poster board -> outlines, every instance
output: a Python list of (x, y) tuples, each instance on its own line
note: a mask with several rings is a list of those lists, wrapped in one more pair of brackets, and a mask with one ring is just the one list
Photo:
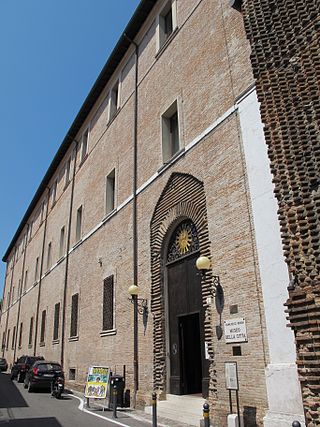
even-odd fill
[(225, 372), (226, 388), (229, 390), (239, 390), (238, 378), (237, 367), (237, 363), (235, 362), (225, 362)]
[(89, 367), (86, 384), (84, 396), (87, 398), (106, 399), (107, 395), (109, 383), (110, 372), (110, 368), (106, 367), (98, 366)]

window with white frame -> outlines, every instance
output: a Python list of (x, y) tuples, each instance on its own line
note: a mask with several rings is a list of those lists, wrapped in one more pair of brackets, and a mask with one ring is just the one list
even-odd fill
[(53, 206), (56, 202), (57, 185), (57, 180), (55, 180), (52, 187), (51, 192), (52, 200), (52, 204)]
[(119, 107), (119, 81), (118, 79), (116, 83), (111, 90), (110, 95), (110, 109), (109, 120), (112, 120), (113, 118), (116, 114)]
[(36, 282), (38, 280), (39, 266), (39, 257), (36, 258), (35, 266), (35, 270), (34, 281)]
[(115, 169), (113, 169), (111, 173), (107, 176), (106, 181), (106, 214), (107, 214), (114, 210), (115, 206)]
[(47, 270), (51, 267), (51, 263), (52, 247), (52, 243), (50, 242), (48, 243), (47, 254)]
[(83, 209), (82, 204), (77, 210), (76, 227), (76, 241), (78, 241), (81, 239), (82, 229), (82, 225)]
[(87, 128), (83, 134), (82, 139), (81, 156), (81, 160), (79, 161), (83, 162), (85, 159), (88, 153), (88, 147), (89, 133), (89, 129)]
[(162, 145), (163, 159), (164, 163), (171, 159), (180, 149), (179, 126), (179, 120), (177, 102), (176, 100), (162, 116), (161, 124), (162, 126)]
[(71, 158), (69, 158), (66, 163), (65, 172), (65, 186), (67, 186), (70, 181), (70, 176), (71, 162)]
[(169, 38), (173, 32), (177, 25), (176, 14), (176, 0), (169, 0), (165, 5), (161, 11), (158, 17), (158, 24), (157, 28), (158, 32), (158, 51), (164, 45)]

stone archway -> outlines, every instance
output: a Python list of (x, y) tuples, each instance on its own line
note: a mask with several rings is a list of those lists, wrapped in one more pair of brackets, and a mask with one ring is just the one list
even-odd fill
[[(184, 219), (189, 219), (195, 224), (198, 234), (200, 253), (210, 258), (210, 245), (207, 218), (206, 201), (203, 183), (191, 175), (180, 173), (173, 173), (163, 191), (155, 208), (151, 223), (151, 233), (150, 237), (151, 247), (151, 308), (154, 318), (153, 334), (154, 388), (160, 391), (166, 392), (167, 373), (166, 360), (166, 343), (165, 300), (164, 283), (164, 247), (174, 228)], [(207, 305), (206, 301), (212, 290), (213, 277), (211, 269), (201, 283), (203, 305), (205, 309), (204, 324), (204, 332), (207, 350), (210, 358), (209, 371), (209, 395), (216, 392), (216, 379), (214, 367), (213, 334), (211, 318), (211, 309)]]

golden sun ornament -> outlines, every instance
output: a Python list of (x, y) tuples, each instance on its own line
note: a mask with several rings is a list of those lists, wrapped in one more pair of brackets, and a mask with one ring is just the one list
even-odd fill
[(192, 240), (190, 230), (186, 229), (188, 228), (183, 228), (179, 233), (176, 239), (176, 242), (178, 247), (181, 254), (185, 254), (189, 250)]

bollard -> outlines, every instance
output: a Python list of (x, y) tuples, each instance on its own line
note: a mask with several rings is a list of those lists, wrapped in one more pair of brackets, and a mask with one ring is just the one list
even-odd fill
[(117, 388), (115, 384), (113, 387), (113, 418), (117, 418)]
[(301, 425), (299, 421), (295, 421), (292, 423), (292, 427), (301, 427)]
[(204, 403), (203, 408), (204, 427), (210, 427), (209, 409), (209, 407), (208, 403)]
[(152, 427), (157, 427), (157, 395), (154, 391), (154, 393), (152, 393), (152, 418), (153, 422)]

